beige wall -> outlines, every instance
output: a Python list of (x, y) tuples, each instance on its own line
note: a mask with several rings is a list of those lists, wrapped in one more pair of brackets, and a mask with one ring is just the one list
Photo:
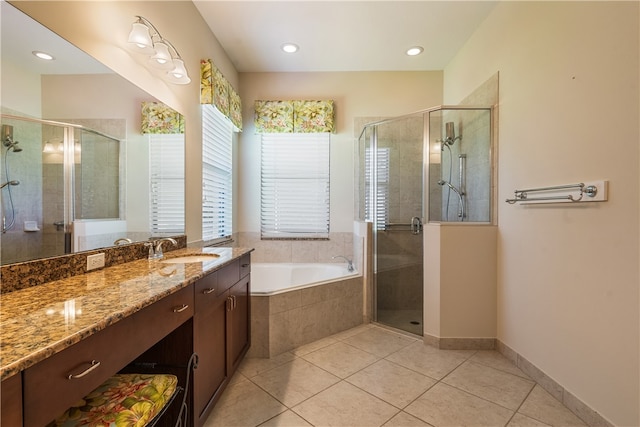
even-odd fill
[[(233, 86), (238, 89), (238, 75), (230, 60), (191, 1), (12, 1), (13, 4), (72, 43), (158, 99), (182, 113), (186, 121), (186, 149), (185, 156), (187, 165), (199, 165), (201, 161), (201, 126), (199, 96), (199, 61), (204, 58), (211, 58)], [(144, 66), (138, 55), (127, 50), (127, 38), (136, 15), (141, 15), (150, 20), (158, 29), (180, 52), (192, 80), (189, 85), (174, 85), (159, 79)], [(202, 233), (201, 223), (202, 181), (201, 167), (190, 167), (186, 168), (186, 233), (190, 242), (200, 240)]]
[(40, 99), (41, 86), (40, 75), (28, 73), (22, 67), (16, 67), (14, 64), (4, 63), (2, 65), (1, 86), (1, 91), (3, 113), (10, 113), (22, 112), (33, 117), (40, 117), (41, 111), (41, 97)]
[[(639, 11), (637, 2), (501, 2), (445, 70), (444, 103), (455, 103), (496, 72), (500, 71), (498, 193), (498, 338), (616, 425), (639, 425), (639, 252), (639, 148), (638, 57)], [(517, 188), (564, 184), (604, 178), (610, 181), (609, 201), (576, 206), (556, 205), (528, 207), (503, 203)]]
[(353, 124), (356, 117), (396, 116), (442, 104), (442, 72), (355, 72), (333, 73), (240, 73), (240, 92), (243, 102), (244, 130), (241, 136), (239, 154), (240, 173), (239, 182), (239, 219), (237, 229), (241, 231), (259, 232), (260, 228), (259, 220), (260, 186), (260, 136), (255, 134), (253, 122), (255, 100), (284, 99), (333, 99), (335, 104), (337, 132), (331, 136), (331, 232), (352, 232), (354, 217), (354, 174), (356, 138), (361, 129), (354, 129)]

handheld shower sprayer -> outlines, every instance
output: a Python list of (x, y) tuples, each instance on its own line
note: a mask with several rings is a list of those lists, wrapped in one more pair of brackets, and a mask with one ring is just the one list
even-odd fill
[(459, 190), (453, 185), (447, 181), (441, 179), (436, 183), (441, 186), (446, 186), (457, 194), (459, 201), (458, 217), (464, 220), (465, 214), (465, 208), (463, 196), (466, 194), (463, 191)]
[(17, 180), (13, 180), (6, 182), (0, 185), (0, 189), (1, 189), (5, 187), (10, 185), (12, 186), (16, 186), (20, 184), (21, 183)]

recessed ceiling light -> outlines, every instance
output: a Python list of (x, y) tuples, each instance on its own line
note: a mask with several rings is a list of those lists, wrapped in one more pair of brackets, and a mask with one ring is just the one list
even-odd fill
[(300, 47), (295, 44), (291, 43), (286, 43), (281, 46), (281, 48), (282, 50), (287, 53), (294, 53), (298, 51)]
[(410, 56), (414, 56), (418, 55), (422, 53), (424, 49), (422, 47), (418, 46), (416, 46), (409, 48), (406, 52), (406, 54)]
[(55, 58), (51, 55), (44, 52), (38, 51), (33, 51), (32, 54), (41, 59), (46, 60), (54, 60)]

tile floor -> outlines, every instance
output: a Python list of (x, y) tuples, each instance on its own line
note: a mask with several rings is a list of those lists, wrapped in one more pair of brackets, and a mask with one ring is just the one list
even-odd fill
[(372, 324), (357, 327), (268, 359), (247, 358), (240, 367), (204, 427), (225, 426), (345, 426), (354, 427), (377, 426), (585, 426), (583, 422), (499, 353), (494, 351), (439, 350), (423, 344), (419, 338), (398, 333)]

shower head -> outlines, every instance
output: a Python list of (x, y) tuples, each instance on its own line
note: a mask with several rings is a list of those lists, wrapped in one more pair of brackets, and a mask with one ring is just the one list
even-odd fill
[(450, 146), (458, 139), (461, 139), (461, 137), (455, 135), (455, 126), (454, 122), (446, 122), (445, 125), (445, 137), (443, 141), (442, 140), (443, 145)]
[(455, 139), (455, 133), (454, 122), (447, 122), (445, 125), (445, 134), (446, 140), (453, 142)]

